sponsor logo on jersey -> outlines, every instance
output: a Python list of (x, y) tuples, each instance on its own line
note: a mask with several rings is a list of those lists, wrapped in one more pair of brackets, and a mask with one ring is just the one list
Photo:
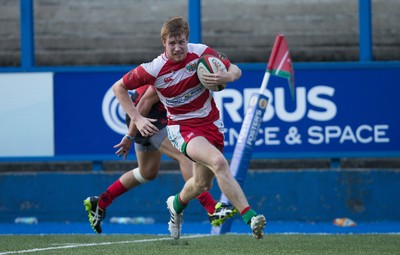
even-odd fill
[(172, 75), (171, 76), (164, 78), (164, 82), (167, 83), (171, 83), (174, 79)]
[(190, 64), (186, 65), (186, 70), (190, 72), (192, 72), (196, 71), (197, 65), (196, 63), (188, 63)]

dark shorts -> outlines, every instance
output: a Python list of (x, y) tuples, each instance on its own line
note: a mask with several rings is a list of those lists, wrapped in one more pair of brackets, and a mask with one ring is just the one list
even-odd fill
[(136, 151), (143, 151), (141, 152), (150, 151), (157, 151), (159, 148), (164, 139), (167, 137), (167, 131), (165, 126), (164, 128), (154, 135), (148, 138), (141, 140), (145, 142), (141, 143), (139, 143), (135, 141), (134, 145)]

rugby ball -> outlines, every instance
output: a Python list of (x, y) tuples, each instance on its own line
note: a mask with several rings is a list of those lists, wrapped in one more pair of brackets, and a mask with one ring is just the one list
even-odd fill
[(217, 57), (213, 55), (204, 55), (199, 58), (199, 59), (197, 63), (197, 74), (200, 81), (203, 86), (212, 91), (219, 91), (223, 90), (226, 86), (226, 84), (210, 85), (207, 84), (204, 79), (203, 76), (204, 73), (217, 73), (220, 68), (222, 71), (227, 72), (227, 69), (223, 62)]

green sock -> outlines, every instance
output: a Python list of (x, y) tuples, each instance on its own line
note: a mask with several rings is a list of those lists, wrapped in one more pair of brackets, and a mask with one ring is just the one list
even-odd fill
[(179, 193), (176, 195), (175, 196), (173, 204), (175, 211), (179, 214), (185, 209), (186, 205), (182, 205), (178, 197), (179, 195)]
[(249, 225), (251, 221), (251, 218), (257, 215), (257, 213), (253, 210), (252, 209), (248, 210), (243, 216), (242, 214), (242, 219), (243, 219), (245, 223)]

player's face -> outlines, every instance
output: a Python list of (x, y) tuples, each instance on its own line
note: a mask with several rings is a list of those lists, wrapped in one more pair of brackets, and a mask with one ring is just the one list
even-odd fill
[(163, 40), (163, 43), (167, 57), (170, 60), (177, 62), (183, 61), (186, 57), (188, 51), (187, 44), (188, 46), (188, 41), (183, 33), (179, 36), (168, 36), (166, 40)]

